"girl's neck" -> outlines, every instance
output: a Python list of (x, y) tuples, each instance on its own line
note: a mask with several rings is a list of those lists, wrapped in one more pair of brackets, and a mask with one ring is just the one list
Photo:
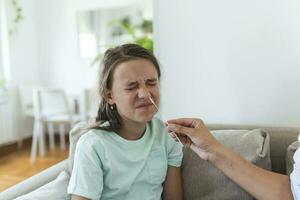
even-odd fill
[(144, 134), (146, 127), (146, 123), (137, 123), (133, 122), (123, 121), (122, 126), (116, 133), (125, 139), (130, 140), (137, 140), (141, 138)]

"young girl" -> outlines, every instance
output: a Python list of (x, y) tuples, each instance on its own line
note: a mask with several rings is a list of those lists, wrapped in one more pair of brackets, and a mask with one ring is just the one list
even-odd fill
[(160, 99), (159, 88), (160, 70), (158, 62), (151, 52), (135, 44), (126, 44), (121, 46), (107, 50), (102, 61), (102, 71), (99, 84), (101, 100), (96, 121), (98, 125), (90, 130), (79, 139), (75, 153), (74, 165), (68, 189), (68, 193), (72, 194), (72, 199), (130, 200), (158, 200), (162, 199), (181, 200), (182, 196), (180, 167), (182, 158), (182, 150), (180, 144), (167, 134), (164, 125), (160, 120), (153, 118), (157, 111), (155, 106), (152, 102), (158, 105)]

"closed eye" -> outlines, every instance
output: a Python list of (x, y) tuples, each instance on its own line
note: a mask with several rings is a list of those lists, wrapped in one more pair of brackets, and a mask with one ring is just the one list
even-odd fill
[(125, 89), (126, 90), (133, 90), (137, 88), (138, 88), (138, 83), (136, 82), (132, 82), (130, 83), (129, 83)]
[(136, 88), (138, 87), (133, 87), (129, 88), (124, 89), (130, 91), (137, 89)]
[(154, 79), (150, 79), (146, 80), (146, 84), (152, 86), (153, 86), (157, 85), (157, 81), (158, 82), (156, 78)]

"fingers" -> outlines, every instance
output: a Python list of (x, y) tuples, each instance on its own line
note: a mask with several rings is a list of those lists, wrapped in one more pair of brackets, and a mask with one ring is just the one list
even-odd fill
[(178, 136), (187, 135), (185, 136), (190, 136), (194, 135), (194, 130), (195, 132), (194, 128), (187, 127), (176, 124), (168, 124), (167, 128), (169, 132), (175, 132)]
[(177, 119), (169, 120), (167, 121), (166, 125), (168, 132), (172, 132), (172, 134), (176, 134), (180, 139), (182, 143), (188, 144), (188, 146), (191, 146), (192, 144), (197, 145), (201, 144), (203, 135), (203, 132), (205, 136), (206, 131), (208, 131), (206, 127), (201, 119), (191, 118), (179, 118), (181, 119)]
[[(180, 135), (173, 132), (171, 132), (169, 133), (174, 140), (178, 141), (178, 138), (183, 145), (184, 143), (184, 147), (185, 146), (191, 147), (190, 146), (192, 142), (191, 141), (188, 137), (184, 135)], [(176, 135), (178, 136), (175, 136)]]
[(197, 128), (199, 125), (203, 125), (203, 121), (201, 119), (193, 118), (178, 118), (180, 119), (175, 119), (169, 120), (165, 123), (170, 124), (176, 124), (184, 126), (189, 127)]

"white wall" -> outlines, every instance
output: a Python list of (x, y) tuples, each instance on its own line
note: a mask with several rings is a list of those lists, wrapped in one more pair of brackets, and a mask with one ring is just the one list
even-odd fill
[[(35, 24), (36, 16), (36, 11), (34, 6), (35, 4), (35, 0), (27, 0), (25, 1), (18, 1), (18, 3), (22, 8), (22, 13), (24, 18), (17, 26), (17, 31), (10, 35), (9, 40), (10, 57), (9, 76), (9, 83), (11, 87), (18, 87), (19, 85), (26, 84), (40, 83), (44, 81), (39, 75), (42, 70), (38, 65), (37, 59), (39, 58), (37, 45), (38, 43), (37, 36), (38, 38), (36, 23)], [(13, 27), (13, 21), (15, 16), (15, 12), (11, 5), (10, 1), (4, 0), (7, 6), (8, 24), (8, 28)]]
[[(18, 89), (21, 85), (32, 84), (43, 84), (43, 79), (38, 75), (41, 70), (37, 64), (38, 52), (37, 47), (35, 19), (34, 0), (29, 0), (25, 1), (18, 1), (23, 10), (24, 18), (17, 26), (17, 31), (8, 37), (8, 46), (5, 50), (5, 54), (9, 58), (5, 66), (5, 74), (8, 85), (8, 93), (5, 95), (8, 100), (5, 106), (1, 106), (10, 114), (6, 117), (7, 129), (10, 135), (9, 141), (14, 141), (18, 138), (25, 137), (32, 134), (32, 119), (26, 118), (22, 115)], [(10, 1), (6, 0), (1, 0), (6, 4), (7, 28), (9, 29), (13, 27), (13, 21), (15, 16), (15, 12), (12, 7)]]
[(138, 2), (147, 2), (152, 0), (108, 0), (75, 0), (75, 4), (74, 5), (76, 10), (81, 10), (79, 11), (88, 10), (95, 10), (99, 9), (117, 7), (126, 6), (131, 4), (135, 4)]
[(201, 0), (175, 0), (171, 2), (166, 0), (154, 1), (154, 18), (155, 50), (163, 67), (162, 96), (162, 109), (164, 118), (183, 117), (190, 117), (194, 116), (203, 118), (207, 123), (232, 123), (293, 126), (300, 126), (300, 2), (291, 0), (258, 0), (248, 1), (230, 0), (226, 1), (220, 0), (207, 1)]

